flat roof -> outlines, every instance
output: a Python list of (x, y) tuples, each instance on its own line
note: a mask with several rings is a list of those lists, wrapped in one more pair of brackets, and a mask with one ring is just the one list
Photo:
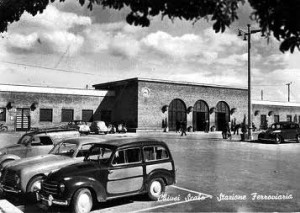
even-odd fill
[(272, 101), (256, 100), (252, 100), (252, 104), (261, 105), (265, 105), (272, 106), (270, 105), (277, 106), (281, 106), (296, 107), (300, 107), (300, 103), (290, 102), (286, 102)]
[(229, 86), (225, 85), (209, 84), (200, 83), (194, 82), (174, 81), (169, 80), (155, 79), (143, 78), (135, 77), (137, 78), (133, 78), (116, 81), (109, 82), (97, 84), (93, 85), (93, 87), (110, 88), (111, 86), (122, 85), (123, 85), (129, 82), (136, 82), (140, 81), (145, 82), (152, 82), (157, 83), (172, 84), (182, 85), (195, 86), (210, 87), (223, 88), (230, 89), (247, 90), (247, 88)]
[(36, 93), (57, 94), (79, 95), (86, 96), (104, 97), (105, 96), (113, 96), (115, 95), (114, 91), (110, 91), (104, 90), (106, 91), (101, 90), (89, 89), (69, 88), (57, 87), (44, 87), (36, 86), (20, 85), (4, 84), (0, 84), (0, 92), (19, 92)]

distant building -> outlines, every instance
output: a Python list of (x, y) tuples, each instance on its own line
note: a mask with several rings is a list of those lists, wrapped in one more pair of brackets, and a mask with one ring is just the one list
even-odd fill
[[(175, 131), (178, 122), (186, 121), (189, 131), (204, 131), (207, 124), (210, 130), (222, 130), (225, 123), (234, 120), (240, 124), (248, 114), (247, 89), (216, 85), (212, 85), (137, 78), (123, 80), (98, 84), (94, 85), (95, 90), (24, 86), (20, 85), (0, 85), (0, 122), (8, 126), (10, 130), (24, 131), (34, 127), (56, 126), (65, 124), (72, 120), (83, 120), (87, 121), (102, 120), (107, 123), (124, 123), (132, 131)], [(273, 122), (290, 120), (291, 121), (300, 122), (300, 104), (263, 101), (253, 101), (253, 121), (256, 128), (264, 129)]]
[(59, 126), (63, 124), (66, 124), (70, 121), (80, 119), (87, 121), (91, 121), (95, 119), (100, 119), (100, 115), (97, 110), (100, 104), (105, 96), (112, 96), (115, 94), (109, 91), (105, 91), (81, 89), (55, 88), (47, 87), (41, 87), (17, 85), (0, 85), (0, 122), (8, 126), (10, 130), (23, 131), (28, 130), (33, 127), (48, 127)]

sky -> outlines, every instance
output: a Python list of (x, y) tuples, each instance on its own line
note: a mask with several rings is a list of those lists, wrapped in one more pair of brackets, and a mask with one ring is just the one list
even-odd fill
[[(238, 29), (246, 30), (247, 24), (251, 24), (252, 29), (258, 29), (257, 24), (248, 19), (252, 9), (246, 4), (239, 11), (239, 20), (223, 33), (215, 33), (212, 28), (212, 23), (203, 20), (194, 23), (176, 19), (173, 22), (166, 18), (162, 20), (160, 16), (152, 19), (149, 27), (139, 27), (128, 25), (125, 20), (129, 10), (114, 11), (97, 6), (91, 11), (79, 5), (78, 1), (66, 0), (66, 2), (50, 4), (43, 13), (33, 16), (27, 13), (23, 14), (20, 20), (9, 25), (7, 32), (0, 34), (0, 84), (12, 84), (55, 87), (86, 88), (96, 84), (135, 77), (222, 85), (236, 87), (247, 88), (247, 77), (248, 67), (247, 44), (242, 37), (237, 37)], [(300, 67), (299, 58), (300, 54), (297, 50), (293, 53), (280, 53), (279, 48), (279, 42), (272, 37), (268, 40), (258, 33), (252, 35), (251, 43), (252, 99), (287, 102), (288, 96), (288, 90), (287, 83), (291, 83), (290, 101), (300, 103), (300, 98)]]

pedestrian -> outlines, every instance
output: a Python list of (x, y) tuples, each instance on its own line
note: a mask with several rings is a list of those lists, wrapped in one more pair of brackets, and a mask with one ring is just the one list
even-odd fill
[(207, 120), (205, 120), (205, 132), (208, 133), (209, 131), (209, 121)]
[(228, 133), (227, 129), (226, 125), (227, 126), (226, 122), (225, 124), (223, 124), (222, 128), (221, 126), (222, 130), (222, 135), (223, 139), (227, 139), (227, 131)]
[(180, 123), (177, 119), (176, 122), (176, 133), (180, 131)]
[(241, 128), (241, 124), (236, 124), (234, 127), (234, 134), (240, 135), (239, 134), (239, 129)]
[(227, 134), (229, 139), (232, 140), (231, 129), (231, 122), (228, 122), (227, 125), (226, 129), (227, 127)]
[(187, 136), (186, 131), (187, 126), (186, 121), (182, 121), (181, 124), (181, 135), (182, 137), (184, 133), (186, 137), (186, 134)]

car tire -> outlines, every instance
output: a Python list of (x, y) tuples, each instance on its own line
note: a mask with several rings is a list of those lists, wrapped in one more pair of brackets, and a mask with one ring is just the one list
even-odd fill
[(283, 141), (283, 139), (280, 135), (276, 134), (275, 137), (275, 143), (278, 144), (282, 143)]
[(39, 191), (41, 189), (41, 185), (43, 177), (44, 176), (37, 176), (33, 178), (32, 178), (27, 185), (26, 190), (26, 192), (32, 192)]
[(72, 212), (77, 213), (89, 213), (91, 210), (93, 206), (93, 200), (92, 195), (89, 189), (85, 188), (80, 188), (82, 189), (77, 190), (74, 195), (72, 201)]
[(148, 196), (151, 200), (156, 201), (158, 200), (161, 195), (165, 192), (165, 186), (164, 181), (160, 178), (154, 178), (156, 179), (152, 179), (148, 185), (147, 192), (148, 192)]
[(296, 142), (299, 143), (300, 143), (300, 135), (297, 135), (296, 138)]

